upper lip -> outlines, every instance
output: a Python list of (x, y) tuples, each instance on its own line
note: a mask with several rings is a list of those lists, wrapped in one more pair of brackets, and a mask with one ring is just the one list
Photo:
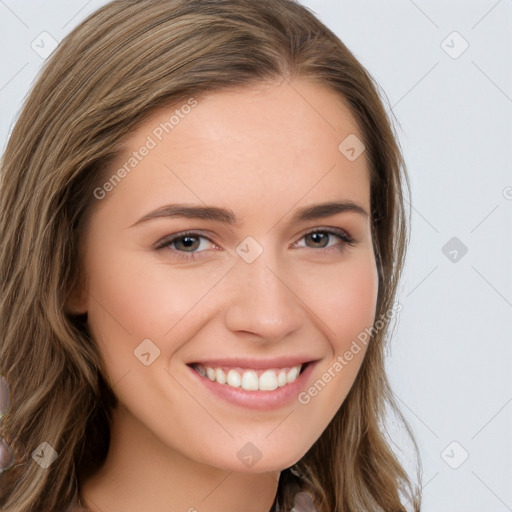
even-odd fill
[(195, 364), (199, 364), (206, 367), (216, 368), (221, 367), (234, 367), (259, 369), (282, 368), (291, 367), (315, 361), (317, 359), (305, 356), (281, 356), (270, 359), (252, 358), (243, 358), (207, 359), (200, 360), (189, 363), (190, 365)]

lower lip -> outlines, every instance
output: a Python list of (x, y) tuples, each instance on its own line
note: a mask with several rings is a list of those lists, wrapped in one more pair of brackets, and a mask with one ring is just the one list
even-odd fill
[(208, 377), (202, 375), (192, 367), (189, 368), (195, 378), (199, 380), (205, 387), (215, 395), (224, 400), (233, 404), (243, 407), (260, 410), (272, 410), (281, 408), (291, 403), (296, 400), (299, 394), (305, 387), (316, 363), (316, 361), (307, 364), (303, 371), (294, 382), (287, 384), (272, 391), (268, 391), (254, 390), (250, 391), (230, 386), (226, 384), (220, 384), (215, 381), (211, 381)]

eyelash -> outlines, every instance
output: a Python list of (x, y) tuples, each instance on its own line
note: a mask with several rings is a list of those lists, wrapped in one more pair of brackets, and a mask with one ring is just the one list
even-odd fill
[[(355, 247), (356, 243), (345, 231), (331, 228), (317, 228), (303, 234), (300, 239), (301, 240), (308, 235), (316, 233), (320, 233), (333, 235), (339, 238), (342, 242), (342, 244), (337, 245), (332, 247), (318, 248), (317, 251), (328, 252), (332, 250), (339, 250), (340, 252), (344, 249), (339, 249), (339, 245), (343, 247), (347, 245)], [(207, 240), (214, 244), (212, 240), (198, 232), (188, 231), (166, 237), (159, 242), (157, 244), (154, 249), (158, 251), (167, 248), (173, 243), (180, 239), (188, 237), (198, 238), (202, 238)], [(199, 258), (195, 255), (205, 251), (193, 252), (187, 252), (168, 248), (173, 252), (175, 252), (176, 257), (188, 260), (196, 260)]]

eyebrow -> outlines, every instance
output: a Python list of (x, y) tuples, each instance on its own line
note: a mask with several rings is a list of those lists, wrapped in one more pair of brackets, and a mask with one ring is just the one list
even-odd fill
[[(176, 203), (165, 205), (146, 214), (129, 227), (135, 226), (153, 219), (162, 218), (188, 218), (214, 221), (234, 225), (238, 223), (235, 213), (229, 209), (213, 206), (207, 206), (190, 204)], [(339, 213), (352, 212), (368, 217), (368, 212), (361, 206), (351, 201), (342, 201), (338, 202), (327, 202), (299, 208), (292, 217), (291, 222), (298, 222), (318, 219), (332, 216)]]

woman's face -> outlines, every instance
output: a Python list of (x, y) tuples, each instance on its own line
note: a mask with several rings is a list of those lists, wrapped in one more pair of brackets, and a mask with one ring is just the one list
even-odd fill
[[(346, 397), (360, 367), (366, 348), (356, 337), (374, 323), (378, 282), (371, 235), (369, 174), (365, 152), (358, 156), (362, 137), (352, 116), (333, 91), (306, 81), (294, 82), (213, 93), (210, 97), (159, 110), (132, 134), (122, 155), (110, 167), (112, 179), (96, 190), (93, 214), (83, 240), (87, 290), (78, 306), (88, 313), (89, 328), (105, 362), (108, 379), (120, 403), (115, 416), (114, 435), (124, 435), (164, 457), (177, 457), (233, 471), (254, 472), (285, 469), (298, 461), (320, 436)], [(297, 368), (301, 363), (305, 369), (297, 378)], [(205, 376), (191, 366), (199, 363)], [(344, 205), (321, 207), (330, 202)]]

